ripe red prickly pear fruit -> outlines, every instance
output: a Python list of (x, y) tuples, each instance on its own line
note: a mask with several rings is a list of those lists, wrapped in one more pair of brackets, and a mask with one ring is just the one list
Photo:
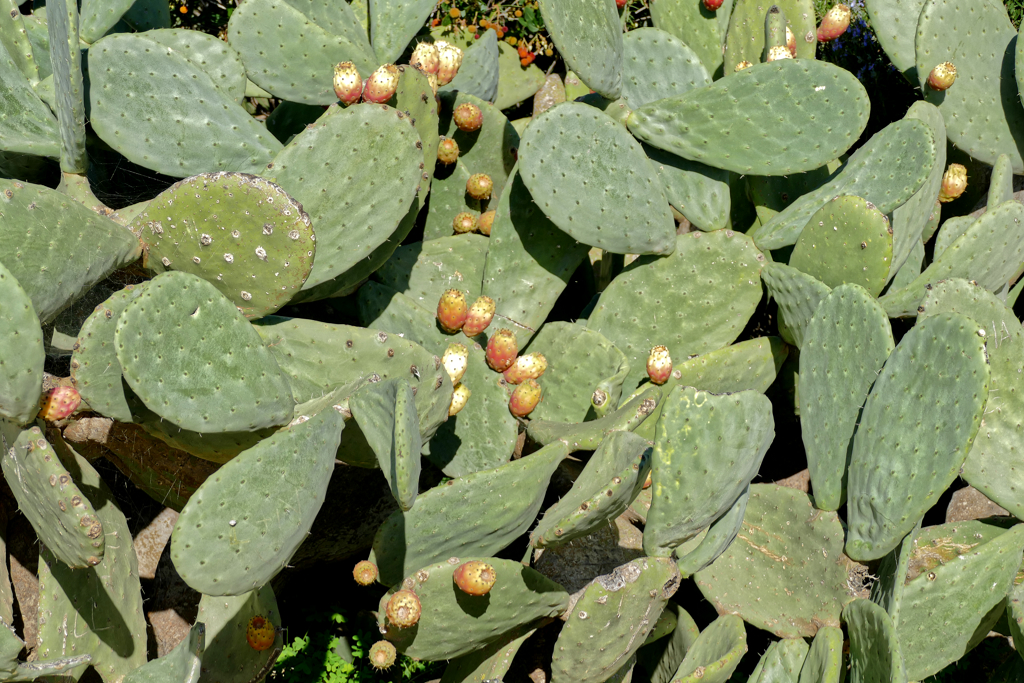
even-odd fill
[(842, 35), (849, 27), (851, 18), (851, 11), (848, 5), (842, 4), (837, 4), (826, 13), (817, 31), (817, 40), (820, 42), (827, 42), (835, 39)]
[(359, 102), (363, 91), (363, 82), (353, 62), (341, 62), (335, 66), (333, 83), (335, 92), (340, 102), (346, 106)]
[(660, 385), (666, 382), (671, 374), (672, 370), (672, 361), (667, 347), (663, 346), (654, 346), (650, 352), (646, 367), (647, 371), (652, 383)]
[(481, 234), (488, 236), (490, 236), (496, 212), (494, 209), (481, 214), (478, 220), (478, 228)]
[(471, 175), (467, 182), (467, 193), (471, 197), (478, 200), (490, 199), (493, 189), (493, 182), (489, 176), (481, 173)]
[(458, 588), (468, 595), (479, 596), (486, 595), (496, 582), (496, 572), (492, 566), (480, 560), (473, 560), (462, 564), (453, 572), (453, 578)]
[(456, 141), (452, 138), (442, 137), (439, 142), (438, 151), (438, 160), (443, 164), (448, 165), (456, 163), (459, 157), (459, 147)]
[(787, 24), (786, 29), (786, 45), (792, 57), (795, 58), (797, 57), (796, 41), (795, 35), (789, 26)]
[(389, 622), (399, 628), (408, 628), (416, 624), (420, 617), (422, 609), (417, 595), (409, 590), (400, 590), (391, 596), (386, 606), (385, 612)]
[(488, 327), (492, 320), (496, 309), (496, 304), (494, 300), (486, 296), (480, 296), (472, 305), (469, 310), (465, 323), (462, 329), (463, 333), (469, 337), (473, 337), (481, 333)]
[(369, 651), (369, 658), (371, 665), (378, 670), (384, 670), (389, 668), (394, 664), (397, 653), (395, 646), (389, 642), (381, 640), (372, 645)]
[(625, 7), (628, 2), (628, 0), (616, 0), (616, 4), (619, 9), (621, 9)]
[(966, 188), (968, 183), (966, 168), (960, 164), (954, 163), (949, 165), (942, 178), (942, 182), (938, 199), (942, 203), (947, 203), (956, 199), (962, 195)]
[(81, 402), (80, 394), (74, 387), (66, 386), (56, 386), (41, 396), (39, 417), (48, 422), (58, 421), (68, 417), (78, 408)]
[(518, 357), (514, 363), (504, 373), (505, 381), (511, 384), (519, 384), (528, 379), (538, 379), (545, 371), (547, 367), (547, 362), (545, 357), (539, 353), (530, 353)]
[(246, 638), (249, 645), (256, 651), (264, 651), (270, 648), (273, 644), (276, 638), (276, 633), (273, 624), (267, 619), (261, 616), (255, 616), (250, 619), (247, 627)]
[(447, 85), (455, 78), (461, 66), (463, 58), (463, 54), (461, 49), (444, 41), (438, 41), (434, 43), (438, 50), (439, 58), (439, 68), (437, 75), (439, 85)]
[(457, 106), (453, 113), (453, 119), (457, 127), (464, 132), (474, 132), (481, 129), (483, 121), (483, 115), (481, 110), (477, 105), (467, 102)]
[(503, 372), (514, 362), (518, 352), (517, 343), (515, 335), (511, 330), (503, 328), (496, 331), (490, 338), (487, 345), (485, 355), (488, 365), (497, 372)]
[(466, 346), (460, 343), (451, 343), (442, 356), (442, 362), (451, 379), (453, 385), (458, 385), (463, 377), (468, 366), (468, 350)]
[(361, 586), (367, 586), (372, 584), (377, 578), (378, 574), (378, 570), (375, 564), (367, 560), (364, 560), (357, 563), (354, 568), (353, 573), (354, 580)]
[(472, 392), (466, 385), (459, 383), (454, 388), (449, 410), (450, 417), (458, 414), (467, 404)]
[(525, 417), (533, 411), (541, 400), (542, 390), (537, 380), (529, 379), (517, 386), (510, 398), (509, 405), (510, 412), (517, 417)]
[(476, 230), (478, 222), (475, 214), (468, 212), (460, 212), (453, 220), (453, 229), (456, 234), (463, 234), (472, 232)]
[(940, 91), (946, 90), (954, 84), (957, 74), (956, 67), (950, 62), (943, 62), (933, 68), (928, 77), (928, 84), (933, 90)]
[(705, 8), (709, 11), (717, 11), (723, 4), (724, 0), (703, 0), (703, 4)]
[(380, 104), (388, 102), (395, 95), (400, 74), (398, 68), (392, 64), (385, 64), (380, 67), (366, 80), (363, 93), (363, 101)]
[(410, 59), (410, 65), (418, 69), (425, 74), (437, 74), (440, 67), (440, 62), (439, 53), (436, 45), (425, 42), (420, 42), (414, 50)]
[(437, 310), (437, 318), (443, 330), (449, 333), (454, 333), (462, 329), (468, 315), (468, 307), (465, 296), (460, 290), (450, 289), (444, 292), (440, 298)]

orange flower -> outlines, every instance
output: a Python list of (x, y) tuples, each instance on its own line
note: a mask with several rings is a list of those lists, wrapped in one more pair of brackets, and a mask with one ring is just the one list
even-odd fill
[(449, 16), (454, 19), (454, 18), (458, 18), (461, 14), (460, 10), (457, 8), (453, 7), (449, 12)]

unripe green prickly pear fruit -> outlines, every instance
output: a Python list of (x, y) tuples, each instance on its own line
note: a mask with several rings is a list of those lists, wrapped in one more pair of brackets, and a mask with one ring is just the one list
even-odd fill
[(493, 182), (489, 176), (481, 173), (471, 175), (467, 182), (467, 193), (471, 197), (478, 200), (490, 199), (493, 189)]
[(490, 236), (496, 213), (494, 209), (481, 214), (478, 220), (478, 228), (481, 234), (488, 236)]
[(647, 371), (652, 383), (659, 385), (663, 384), (668, 380), (672, 370), (672, 361), (667, 347), (658, 345), (652, 348), (646, 365)]
[(438, 50), (439, 60), (439, 69), (437, 73), (438, 81), (439, 85), (447, 85), (455, 78), (461, 66), (463, 58), (463, 54), (461, 49), (444, 41), (438, 41), (434, 44)]
[(366, 102), (382, 104), (387, 102), (395, 95), (400, 75), (398, 68), (392, 64), (385, 64), (378, 68), (366, 81), (363, 93), (363, 100)]
[(443, 164), (448, 165), (456, 163), (459, 157), (459, 147), (456, 141), (452, 138), (442, 137), (439, 142), (438, 149), (438, 160)]
[(397, 653), (396, 649), (393, 644), (387, 641), (379, 641), (373, 644), (369, 651), (369, 659), (372, 666), (378, 670), (384, 670), (389, 668), (394, 664)]
[(525, 417), (531, 413), (536, 407), (540, 401), (542, 396), (542, 388), (536, 380), (529, 379), (517, 386), (510, 398), (509, 405), (510, 412), (517, 417)]
[(851, 12), (850, 7), (844, 4), (837, 4), (825, 14), (817, 31), (817, 38), (819, 42), (827, 42), (835, 39), (842, 35), (849, 27), (851, 18)]
[(425, 74), (437, 74), (440, 67), (439, 53), (436, 45), (425, 42), (420, 42), (413, 52), (409, 64), (418, 69)]
[(340, 102), (347, 106), (359, 101), (363, 92), (363, 82), (353, 62), (341, 62), (335, 66), (333, 83), (335, 92)]
[(488, 327), (492, 320), (496, 309), (496, 304), (494, 300), (486, 296), (480, 296), (473, 304), (470, 308), (464, 325), (462, 329), (463, 333), (468, 337), (473, 337), (481, 333)]
[(483, 121), (483, 115), (481, 110), (477, 105), (467, 102), (456, 107), (453, 113), (453, 119), (457, 127), (464, 132), (474, 132), (481, 129)]
[(453, 386), (459, 384), (465, 373), (468, 366), (468, 350), (466, 346), (460, 343), (451, 343), (442, 356), (442, 362), (451, 379)]
[(399, 628), (408, 628), (414, 626), (419, 620), (422, 610), (418, 596), (410, 590), (400, 590), (390, 597), (385, 610), (388, 621), (393, 625)]
[(468, 307), (464, 293), (454, 289), (449, 289), (444, 292), (440, 298), (437, 310), (437, 318), (443, 330), (449, 333), (454, 333), (462, 329), (468, 315)]
[(496, 582), (496, 572), (492, 566), (480, 560), (473, 560), (462, 564), (453, 572), (453, 578), (458, 588), (468, 595), (479, 596), (486, 595)]
[(962, 164), (953, 163), (948, 166), (942, 178), (942, 182), (938, 199), (943, 203), (947, 203), (956, 199), (962, 195), (966, 188), (968, 183), (966, 168)]
[(454, 388), (449, 410), (449, 416), (457, 415), (466, 405), (470, 397), (472, 392), (466, 385), (459, 383)]
[(42, 395), (40, 402), (40, 410), (37, 416), (48, 422), (52, 422), (64, 419), (76, 411), (81, 403), (80, 393), (74, 387), (66, 386), (57, 386)]
[(933, 68), (928, 77), (928, 84), (933, 90), (940, 91), (946, 90), (954, 84), (957, 74), (956, 66), (950, 62), (943, 62)]
[(502, 328), (495, 332), (488, 341), (485, 355), (488, 365), (497, 372), (504, 372), (515, 360), (518, 350), (515, 334), (507, 328)]
[(357, 563), (354, 568), (353, 573), (354, 580), (361, 586), (367, 586), (372, 584), (377, 578), (378, 574), (378, 570), (375, 564), (367, 560), (364, 560)]
[(530, 353), (518, 357), (513, 364), (504, 373), (505, 381), (511, 384), (519, 384), (528, 379), (539, 379), (543, 374), (547, 367), (547, 362), (545, 357), (539, 353)]
[(469, 212), (460, 212), (453, 220), (453, 229), (456, 234), (463, 234), (475, 231), (478, 223), (476, 215)]

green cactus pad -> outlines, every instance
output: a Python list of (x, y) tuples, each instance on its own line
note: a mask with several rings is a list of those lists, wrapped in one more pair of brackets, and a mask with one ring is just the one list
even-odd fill
[(545, 83), (545, 74), (533, 63), (525, 67), (521, 65), (520, 58), (516, 49), (504, 41), (498, 41), (499, 57), (499, 76), (497, 93), (493, 105), (500, 110), (510, 109), (536, 94)]
[(370, 0), (369, 5), (370, 33), (371, 42), (379, 60), (385, 63), (397, 62), (411, 40), (422, 27), (436, 6), (435, 0)]
[(712, 394), (689, 387), (676, 387), (666, 397), (658, 425), (652, 465), (653, 499), (646, 520), (643, 548), (648, 555), (670, 555), (673, 549), (692, 537), (730, 509), (755, 475), (775, 435), (771, 403), (763, 394), (751, 391), (720, 395)]
[(496, 318), (514, 324), (518, 339), (524, 343), (543, 325), (560, 294), (587, 253), (589, 247), (578, 242), (561, 230), (544, 215), (533, 199), (517, 171), (513, 170), (498, 203), (490, 237), (482, 283), (482, 293), (496, 300)]
[(709, 74), (716, 78), (722, 76), (723, 57), (725, 41), (730, 15), (734, 5), (733, 0), (725, 0), (719, 9), (713, 12), (707, 10), (700, 4), (684, 0), (659, 0), (650, 6), (651, 16), (654, 26), (675, 36), (696, 52)]
[[(171, 271), (160, 275), (148, 284), (143, 292), (129, 304), (119, 318), (115, 336), (118, 357), (127, 383), (150, 409), (181, 428), (206, 433), (254, 430), (283, 424), (290, 419), (294, 403), (287, 378), (259, 337), (242, 315), (212, 284), (186, 273)], [(149, 335), (153, 329), (163, 330), (161, 335)]]
[(919, 84), (917, 71), (915, 45), (918, 20), (926, 0), (905, 0), (895, 3), (890, 0), (866, 0), (865, 5), (872, 28), (879, 43), (892, 63), (900, 70), (911, 84)]
[[(703, 535), (699, 533), (691, 542), (685, 543), (677, 549), (677, 564), (682, 575), (687, 578), (711, 565), (732, 543), (739, 532), (749, 499), (749, 486), (733, 503), (730, 508), (709, 526)], [(690, 544), (699, 540), (691, 550), (684, 552)]]
[(545, 397), (530, 415), (531, 420), (544, 420), (560, 422), (583, 422), (590, 411), (595, 391), (599, 389), (607, 396), (603, 399), (612, 408), (617, 407), (621, 391), (621, 383), (629, 367), (624, 355), (603, 336), (577, 323), (553, 321), (544, 325), (524, 352), (541, 353), (547, 359), (548, 368), (541, 379)]
[(622, 96), (630, 108), (636, 108), (664, 98), (681, 95), (691, 90), (709, 86), (712, 80), (697, 53), (672, 34), (657, 28), (648, 27), (629, 31), (624, 37)]
[(807, 653), (795, 683), (841, 683), (845, 674), (843, 655), (844, 637), (840, 628), (826, 626), (819, 629), (813, 640)]
[[(1012, 88), (1001, 84), (1015, 84), (1013, 51), (1017, 33), (1010, 22), (1005, 7), (995, 3), (986, 3), (975, 6), (966, 14), (958, 10), (968, 7), (959, 0), (929, 0), (923, 4), (917, 26), (915, 46), (918, 81), (926, 100), (937, 106), (942, 113), (950, 141), (973, 158), (992, 165), (1000, 154), (1009, 154), (1015, 174), (1024, 172), (1024, 162), (1017, 144), (1024, 136), (1024, 113), (1019, 94)], [(936, 91), (926, 84), (929, 75), (934, 66), (947, 61), (955, 64), (958, 74), (955, 84), (945, 91)], [(954, 12), (958, 20), (949, 21)]]
[(43, 375), (45, 353), (42, 330), (31, 300), (17, 280), (4, 265), (0, 262), (0, 417), (11, 419), (18, 424), (30, 423), (38, 411)]
[(308, 125), (313, 124), (326, 113), (324, 107), (317, 105), (307, 105), (283, 100), (268, 116), (265, 122), (268, 129), (282, 144), (287, 145), (295, 136), (303, 131)]
[[(449, 481), (418, 496), (416, 506), (410, 511), (393, 513), (378, 530), (373, 542), (373, 558), (379, 569), (381, 583), (391, 586), (423, 566), (440, 561), (460, 551), (476, 552), (486, 556), (501, 550), (525, 532), (533, 522), (542, 504), (549, 480), (556, 467), (569, 453), (568, 445), (558, 441), (528, 456), (494, 469), (481, 471)], [(494, 500), (497, 495), (502, 495), (503, 505), (495, 507)], [(486, 516), (486, 524), (480, 524), (481, 516)]]
[(213, 596), (203, 595), (200, 601), (197, 621), (206, 625), (206, 650), (203, 657), (202, 676), (204, 682), (219, 683), (248, 683), (263, 677), (284, 646), (283, 630), (279, 631), (271, 649), (262, 652), (254, 650), (247, 642), (246, 635), (249, 620), (255, 616), (261, 616), (276, 626), (280, 626), (280, 614), (275, 594), (269, 585), (255, 591), (237, 596)]
[[(933, 244), (933, 258), (937, 259), (952, 244), (960, 237), (976, 222), (977, 218), (968, 214), (967, 216), (961, 216), (951, 217), (944, 221), (935, 236), (935, 240)], [(893, 287), (891, 291), (897, 291)]]
[(439, 683), (459, 683), (501, 678), (507, 673), (512, 664), (514, 658), (524, 643), (537, 629), (532, 629), (517, 637), (505, 637), (491, 643), (491, 644), (450, 661), (441, 678)]
[(461, 234), (409, 244), (398, 248), (390, 259), (377, 273), (375, 278), (385, 285), (408, 296), (427, 312), (434, 314), (442, 294), (449, 289), (457, 289), (463, 292), (469, 305), (480, 295), (480, 284), (488, 251), (489, 240), (484, 236), (475, 234)]
[(192, 626), (187, 636), (170, 652), (164, 656), (149, 662), (124, 678), (123, 683), (199, 683), (203, 655), (205, 650), (206, 625), (200, 622)]
[(1024, 646), (1024, 583), (1017, 583), (1016, 576), (1007, 596), (1006, 611), (1007, 623), (1012, 641), (1015, 649)]
[(402, 510), (410, 510), (415, 500), (419, 488), (420, 462), (422, 445), (413, 391), (409, 382), (402, 377), (367, 385), (352, 395), (349, 406), (352, 414), (377, 457), (381, 469), (390, 486), (393, 495)]
[(1022, 465), (1020, 443), (1022, 419), (1024, 415), (1024, 398), (1016, 391), (1022, 370), (1021, 348), (1024, 344), (1024, 330), (1010, 307), (979, 286), (963, 280), (952, 279), (933, 284), (922, 303), (922, 318), (945, 312), (961, 313), (970, 317), (986, 331), (990, 378), (989, 401), (982, 426), (972, 446), (961, 475), (969, 483), (1016, 516), (1024, 516), (1024, 501), (1020, 500), (1024, 483), (1017, 473)]
[(871, 585), (870, 594), (871, 600), (884, 608), (892, 620), (894, 625), (900, 622), (900, 611), (905, 588), (905, 583), (908, 573), (911, 554), (916, 547), (916, 539), (921, 529), (922, 520), (901, 540), (900, 544), (880, 560), (877, 571), (877, 580)]
[(727, 227), (730, 219), (730, 203), (729, 172), (686, 159), (644, 144), (644, 149), (665, 187), (666, 197), (671, 205), (697, 228), (704, 231), (711, 231)]
[[(957, 476), (979, 429), (989, 390), (989, 367), (978, 323), (957, 313), (943, 313), (921, 320), (902, 339), (885, 364), (866, 399), (851, 449), (848, 479), (848, 536), (845, 551), (856, 560), (878, 559), (895, 547)], [(934, 420), (935, 405), (942, 405), (942, 420)]]
[(496, 102), (499, 85), (500, 58), (497, 34), (493, 29), (488, 29), (465, 50), (463, 61), (455, 78), (448, 84), (439, 88), (439, 92), (450, 92), (459, 91), (476, 97), (489, 103)]
[(802, 639), (795, 639), (789, 638), (773, 642), (762, 656), (757, 666), (749, 679), (749, 683), (796, 683), (809, 648), (808, 644)]
[[(783, 338), (799, 347), (803, 344), (806, 329), (820, 304), (831, 291), (829, 287), (815, 278), (793, 267), (779, 263), (772, 262), (766, 264), (760, 273), (768, 289), (769, 295), (775, 299), (779, 307), (780, 329), (783, 333)], [(793, 339), (787, 339), (786, 331)], [(784, 320), (786, 329), (781, 328)]]
[(850, 643), (850, 683), (907, 683), (907, 675), (904, 664), (901, 645), (891, 619), (882, 608), (868, 600), (859, 599), (850, 603), (843, 611), (843, 620), (847, 625)]
[(528, 427), (528, 435), (534, 441), (544, 446), (562, 441), (568, 443), (572, 452), (583, 450), (596, 450), (609, 435), (619, 431), (633, 431), (651, 415), (663, 399), (664, 394), (660, 386), (649, 384), (638, 391), (617, 409), (596, 420), (579, 423), (561, 423), (542, 420), (532, 420)]
[[(724, 75), (730, 75), (736, 71), (736, 65), (744, 60), (756, 65), (763, 61), (766, 46), (765, 33), (766, 16), (773, 3), (762, 0), (736, 0), (731, 12), (724, 57)], [(796, 41), (797, 58), (811, 60), (815, 58), (817, 44), (815, 7), (812, 0), (780, 0), (775, 4), (781, 10)], [(785, 44), (785, 32), (781, 31), (781, 44)]]
[[(934, 167), (941, 141), (935, 139), (931, 126), (923, 121), (906, 119), (891, 124), (875, 135), (852, 155), (844, 166), (831, 180), (814, 191), (806, 193), (775, 216), (750, 232), (760, 249), (776, 249), (796, 243), (801, 231), (816, 211), (840, 194), (854, 195), (873, 203), (882, 214), (887, 214), (903, 204), (919, 191)], [(775, 63), (791, 63), (792, 60), (783, 60)]]
[(906, 287), (919, 276), (923, 268), (925, 257), (925, 248), (923, 243), (918, 242), (913, 248), (907, 259), (893, 278), (890, 284), (891, 291), (897, 291)]
[(893, 232), (887, 217), (873, 205), (860, 197), (846, 195), (837, 197), (817, 211), (801, 232), (789, 260), (789, 265), (811, 275), (829, 287), (834, 288), (846, 282), (861, 285), (874, 297), (880, 293), (888, 279), (893, 254)]
[(10, 180), (0, 180), (0, 260), (30, 296), (37, 315), (43, 324), (50, 321), (63, 309), (115, 270), (136, 260), (141, 252), (137, 240), (129, 231), (110, 220), (93, 212), (67, 196), (44, 187)]
[(68, 566), (78, 568), (95, 567), (104, 556), (104, 529), (90, 500), (78, 486), (38, 427), (20, 431), (10, 423), (3, 423), (3, 445), (2, 470), (21, 510), (51, 553)]
[(114, 34), (97, 41), (89, 50), (91, 123), (96, 133), (109, 145), (135, 163), (173, 177), (185, 177), (204, 172), (217, 171), (260, 172), (282, 146), (233, 99), (222, 92), (209, 74), (179, 46), (170, 47), (143, 34)]
[(840, 168), (840, 161), (836, 160), (811, 171), (783, 176), (746, 176), (746, 188), (760, 223), (766, 223), (801, 197), (817, 190), (827, 183), (831, 175)]
[(861, 408), (882, 367), (894, 348), (892, 332), (884, 310), (866, 290), (856, 284), (843, 284), (823, 299), (805, 328), (800, 357), (800, 380), (799, 405), (802, 436), (817, 508), (825, 510), (837, 510), (845, 500), (845, 481), (849, 445), (854, 433)]
[[(275, 159), (267, 175), (301, 203), (316, 230), (317, 252), (313, 269), (303, 286), (307, 290), (333, 279), (356, 266), (393, 234), (414, 201), (423, 171), (422, 142), (409, 116), (383, 105), (363, 105), (335, 111), (298, 135)], [(358, 157), (364, 163), (360, 166), (338, 166), (339, 160)]]
[(147, 37), (186, 55), (189, 60), (198, 65), (207, 73), (221, 92), (229, 98), (241, 105), (246, 93), (246, 73), (240, 55), (224, 41), (214, 36), (194, 30), (178, 29), (165, 29), (146, 32)]
[(315, 517), (324, 501), (344, 423), (338, 410), (328, 406), (315, 415), (300, 417), (267, 439), (240, 454), (199, 487), (182, 511), (171, 539), (171, 558), (179, 574), (188, 585), (206, 595), (240, 595), (265, 585), (285, 566), (307, 535)]
[(82, 40), (90, 44), (95, 42), (102, 37), (119, 22), (122, 16), (133, 3), (132, 0), (84, 0), (81, 4), (79, 24), (79, 33)]
[(699, 636), (699, 629), (691, 616), (676, 603), (670, 602), (662, 614), (662, 618), (669, 614), (675, 617), (676, 625), (669, 637), (651, 642), (649, 637), (647, 642), (637, 651), (637, 667), (633, 674), (638, 677), (645, 673), (650, 683), (669, 683), (688, 651)]
[[(15, 0), (6, 0), (3, 4), (0, 13), (3, 19), (0, 23), (0, 45), (4, 46), (13, 62), (33, 87), (37, 84), (40, 78), (39, 66), (36, 62), (31, 38), (28, 33), (28, 24), (39, 26), (35, 16), (28, 18), (21, 15)], [(44, 26), (43, 33), (47, 32)]]
[(843, 532), (841, 522), (835, 513), (815, 510), (808, 495), (796, 490), (768, 484), (756, 484), (750, 486), (750, 497), (741, 529), (732, 545), (709, 567), (694, 576), (703, 595), (722, 613), (738, 614), (748, 623), (784, 638), (813, 636), (822, 626), (838, 626), (840, 611), (852, 598), (848, 584), (848, 570), (842, 554)]
[(538, 0), (545, 26), (569, 69), (575, 72), (582, 81), (599, 94), (611, 100), (619, 99), (622, 87), (623, 55), (623, 34), (619, 17), (613, 0)]
[(993, 165), (988, 192), (987, 207), (995, 207), (1014, 198), (1013, 177), (1013, 172), (1009, 155), (1000, 154)]
[(609, 574), (598, 577), (588, 585), (574, 605), (556, 641), (551, 663), (551, 683), (602, 683), (625, 665), (644, 642), (680, 583), (680, 576), (674, 562), (666, 558), (641, 558), (618, 567)]
[(692, 645), (673, 677), (673, 683), (726, 683), (736, 669), (747, 650), (746, 635), (743, 621), (735, 615), (727, 614), (718, 618), (708, 626)]
[[(866, 92), (852, 74), (831, 64), (810, 60), (780, 60), (754, 66), (709, 86), (638, 108), (630, 114), (627, 124), (631, 132), (644, 142), (686, 158), (741, 174), (782, 175), (812, 170), (839, 156), (853, 144), (866, 126), (869, 106)], [(794, 138), (816, 140), (816, 145), (793, 145)], [(785, 95), (785, 100), (764, 97), (764, 91)]]
[(929, 285), (943, 279), (960, 278), (973, 280), (988, 291), (997, 291), (1008, 283), (1017, 273), (1024, 260), (1024, 203), (1010, 201), (988, 210), (942, 252), (936, 258), (910, 285), (898, 291), (891, 291), (880, 300), (890, 317), (913, 316)]
[[(419, 566), (379, 601), (378, 623), (384, 636), (407, 656), (430, 660), (454, 658), (510, 637), (517, 637), (532, 628), (539, 620), (558, 616), (568, 607), (569, 596), (561, 586), (518, 562), (486, 556), (459, 556)], [(454, 585), (453, 573), (463, 562), (478, 558), (495, 568), (496, 582), (485, 596), (469, 596)], [(390, 595), (400, 588), (415, 592), (423, 608), (418, 624), (406, 629), (397, 628), (386, 621), (385, 608)]]
[(35, 92), (2, 42), (0, 42), (0, 100), (4, 113), (1, 118), (0, 150), (40, 156), (58, 157), (60, 153), (60, 139), (57, 119)]
[(643, 485), (650, 470), (649, 445), (645, 439), (628, 432), (614, 432), (602, 442), (568, 492), (546, 511), (529, 536), (533, 548), (554, 547), (586, 535), (616, 518), (625, 511)]
[[(40, 660), (64, 658), (82, 653), (91, 654), (91, 666), (107, 681), (118, 680), (146, 663), (147, 631), (136, 555), (127, 523), (106, 483), (86, 460), (56, 439), (54, 444), (67, 468), (84, 489), (88, 490), (106, 539), (105, 553), (101, 562), (92, 568), (72, 569), (54, 556), (47, 546), (40, 548), (37, 654)], [(87, 669), (84, 664), (72, 671), (71, 677), (76, 680)]]
[(630, 365), (630, 373), (623, 383), (623, 390), (630, 393), (646, 375), (646, 363), (651, 347), (664, 344), (677, 362), (691, 355), (707, 353), (728, 345), (740, 334), (762, 297), (762, 289), (758, 277), (765, 259), (747, 236), (728, 230), (720, 230), (712, 233), (696, 232), (678, 236), (674, 253), (666, 258), (641, 258), (631, 264), (605, 289), (587, 323), (587, 327), (601, 333), (625, 353)]
[(278, 186), (260, 177), (238, 173), (200, 174), (176, 183), (156, 197), (131, 223), (131, 228), (147, 246), (147, 266), (157, 273), (173, 270), (187, 272), (207, 280), (238, 307), (247, 318), (259, 318), (274, 312), (287, 303), (301, 288), (313, 266), (315, 238), (309, 218), (298, 203)]
[(169, 28), (171, 23), (170, 18), (169, 6), (158, 0), (136, 0), (123, 16), (124, 21), (138, 31), (147, 31), (153, 29)]
[(363, 78), (367, 78), (380, 64), (355, 13), (348, 3), (332, 3), (321, 0), (246, 0), (231, 16), (227, 29), (228, 42), (243, 58), (248, 76), (252, 81), (279, 98), (309, 104), (327, 105), (338, 101), (333, 88), (333, 69), (338, 62), (353, 61)]
[[(561, 229), (582, 243), (616, 253), (669, 254), (675, 247), (675, 225), (665, 199), (662, 184), (639, 144), (622, 127), (598, 110), (581, 103), (566, 103), (549, 110), (535, 119), (525, 132), (520, 150), (520, 175), (540, 209)], [(559, 6), (570, 3), (560, 0)]]
[(895, 624), (896, 633), (902, 645), (908, 680), (922, 680), (936, 673), (950, 663), (958, 660), (977, 644), (976, 633), (987, 634), (998, 616), (990, 613), (1012, 588), (1024, 547), (1024, 526), (1018, 524), (1008, 531), (1001, 527), (971, 520), (924, 528), (916, 538), (910, 555), (898, 620)]

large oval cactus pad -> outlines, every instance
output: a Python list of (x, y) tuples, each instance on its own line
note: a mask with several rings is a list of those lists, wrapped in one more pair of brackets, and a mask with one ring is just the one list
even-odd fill
[(45, 354), (42, 330), (31, 300), (17, 280), (4, 265), (0, 262), (0, 417), (12, 419), (19, 424), (25, 424), (31, 421), (37, 412), (43, 377)]
[(623, 40), (619, 17), (613, 0), (538, 0), (545, 25), (557, 48), (571, 70), (594, 91), (613, 101), (620, 96), (622, 83)]

